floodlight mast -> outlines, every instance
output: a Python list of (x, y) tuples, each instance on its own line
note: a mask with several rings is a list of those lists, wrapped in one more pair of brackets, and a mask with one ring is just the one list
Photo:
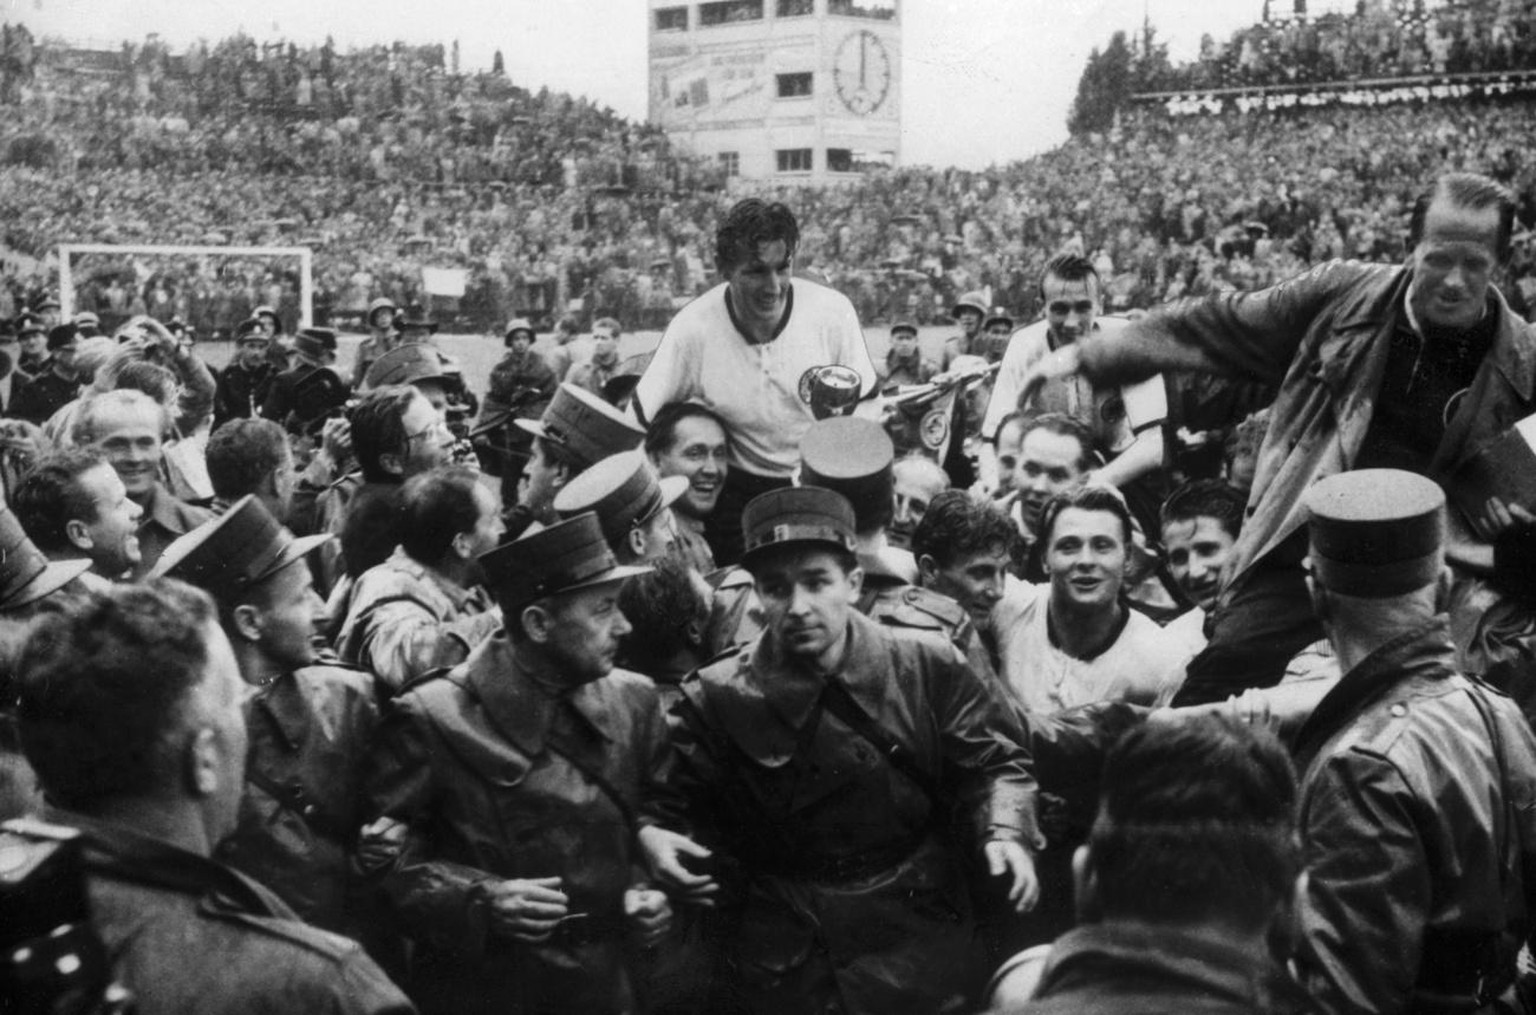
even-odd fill
[(60, 244), (58, 248), (60, 279), (60, 294), (61, 312), (66, 319), (73, 316), (75, 295), (71, 259), (78, 254), (143, 254), (159, 256), (287, 257), (297, 257), (300, 262), (300, 327), (310, 327), (313, 323), (313, 280), (312, 276), (313, 250), (307, 246), (287, 247), (254, 246), (250, 247), (221, 246), (86, 244)]

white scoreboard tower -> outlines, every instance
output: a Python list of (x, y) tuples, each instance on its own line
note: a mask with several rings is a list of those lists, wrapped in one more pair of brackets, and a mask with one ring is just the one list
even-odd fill
[(901, 93), (900, 0), (649, 0), (649, 116), (682, 149), (716, 160), (729, 176), (785, 182), (825, 182), (854, 177), (871, 166), (899, 164)]

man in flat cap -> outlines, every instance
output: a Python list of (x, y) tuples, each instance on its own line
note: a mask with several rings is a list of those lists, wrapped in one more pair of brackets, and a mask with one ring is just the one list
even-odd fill
[(1536, 737), (1514, 703), (1485, 685), (1458, 675), (1445, 607), (1450, 579), (1444, 565), (1444, 495), (1432, 480), (1399, 470), (1365, 469), (1328, 477), (1307, 492), (1311, 600), (1344, 674), (1298, 733), (1294, 746), (1301, 782), (1301, 830), (1308, 880), (1300, 905), (1300, 948), (1296, 963), (1303, 983), (1329, 1012), (1487, 1010), (1515, 979), (1517, 953), (1532, 931), (1536, 899)]
[(897, 386), (926, 384), (939, 370), (937, 363), (924, 357), (918, 343), (918, 328), (915, 322), (910, 320), (900, 320), (890, 327), (890, 346), (885, 359), (879, 370), (881, 389)]
[(412, 477), (403, 484), (396, 498), (399, 542), (387, 560), (359, 575), (348, 599), (348, 611), (336, 641), (341, 659), (372, 671), (391, 695), (416, 677), (433, 669), (461, 664), (472, 649), (501, 626), (502, 618), (484, 587), (479, 557), (497, 546), (505, 530), (499, 497), (468, 467), (445, 465)]
[(548, 524), (558, 518), (552, 503), (559, 490), (583, 471), (610, 455), (639, 448), (646, 433), (598, 396), (568, 383), (561, 383), (547, 409), (538, 420), (514, 419), (515, 427), (533, 437), (532, 454), (522, 474), (518, 494), (518, 502), (508, 519), (509, 534), (517, 536), (534, 524)]
[[(312, 327), (301, 329), (294, 338), (293, 365), (273, 378), (260, 411), (261, 415), (295, 433), (312, 422), (313, 418), (304, 418), (302, 400), (299, 394), (306, 379), (320, 369), (334, 370), (338, 343), (335, 331), (329, 328)], [(300, 418), (293, 418), (297, 412)]]
[(552, 506), (563, 520), (589, 511), (596, 514), (615, 557), (623, 564), (650, 564), (676, 552), (676, 526), (670, 506), (688, 491), (688, 480), (678, 476), (659, 479), (644, 452), (637, 449), (605, 458), (580, 474), (557, 493)]
[(217, 518), (200, 526), (168, 547), (150, 577), (174, 577), (201, 588), (215, 599), (220, 624), (232, 647), (243, 681), (257, 690), (244, 704), (249, 748), (238, 824), (215, 855), (273, 890), (309, 924), (361, 939), (371, 930), (351, 861), (363, 819), (360, 812), (363, 766), (379, 719), (374, 679), (362, 670), (320, 663), (313, 643), (325, 608), (315, 592), (304, 557), (331, 536), (291, 537), (254, 496), (246, 496)]
[[(735, 1001), (752, 1012), (934, 1012), (958, 1008), (975, 987), (976, 930), (966, 884), (964, 850), (978, 850), (1001, 892), (1021, 911), (1035, 905), (1037, 890), (1032, 854), (1042, 843), (1035, 822), (1036, 785), (1018, 721), (954, 648), (935, 639), (901, 638), (855, 611), (860, 585), (853, 509), (841, 495), (812, 486), (768, 492), (749, 503), (743, 517), (745, 560), (763, 604), (765, 630), (757, 641), (704, 667), (673, 709), (677, 767), (663, 800), (697, 830), (700, 841), (731, 862), (716, 861), (713, 874), (687, 868), (696, 861), (656, 845), (652, 864), (681, 891), (704, 891), (716, 880), (727, 905), (739, 911), (738, 931), (729, 945)], [(964, 844), (949, 838), (955, 799), (964, 799), (973, 830)]]
[(379, 871), (398, 915), (416, 943), (411, 991), (426, 1012), (612, 1015), (636, 1010), (624, 949), (659, 939), (672, 918), (665, 895), (635, 877), (641, 835), (674, 848), (699, 848), (659, 827), (641, 800), (666, 777), (669, 753), (656, 690), (648, 679), (613, 668), (614, 655), (630, 627), (616, 604), (621, 581), (646, 569), (617, 565), (595, 515), (583, 514), (506, 544), (480, 558), (507, 624), (452, 671), (423, 679), (399, 696), (384, 726), (368, 791), (374, 813), (402, 827), (403, 843)]

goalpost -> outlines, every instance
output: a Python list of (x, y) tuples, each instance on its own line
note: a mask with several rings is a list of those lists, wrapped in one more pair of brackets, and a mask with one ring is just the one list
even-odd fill
[(59, 299), (65, 319), (72, 317), (75, 311), (75, 282), (72, 263), (77, 255), (103, 254), (107, 255), (164, 257), (273, 258), (297, 258), (299, 262), (300, 288), (300, 327), (310, 327), (313, 322), (313, 250), (306, 246), (283, 247), (269, 246), (242, 247), (219, 245), (200, 246), (99, 244), (71, 244), (58, 245), (60, 284)]

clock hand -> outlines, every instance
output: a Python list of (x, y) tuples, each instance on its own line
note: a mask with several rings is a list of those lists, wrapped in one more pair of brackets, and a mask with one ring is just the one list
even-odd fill
[(861, 88), (866, 86), (866, 69), (868, 42), (867, 38), (861, 34), (860, 39), (859, 64), (859, 80)]

